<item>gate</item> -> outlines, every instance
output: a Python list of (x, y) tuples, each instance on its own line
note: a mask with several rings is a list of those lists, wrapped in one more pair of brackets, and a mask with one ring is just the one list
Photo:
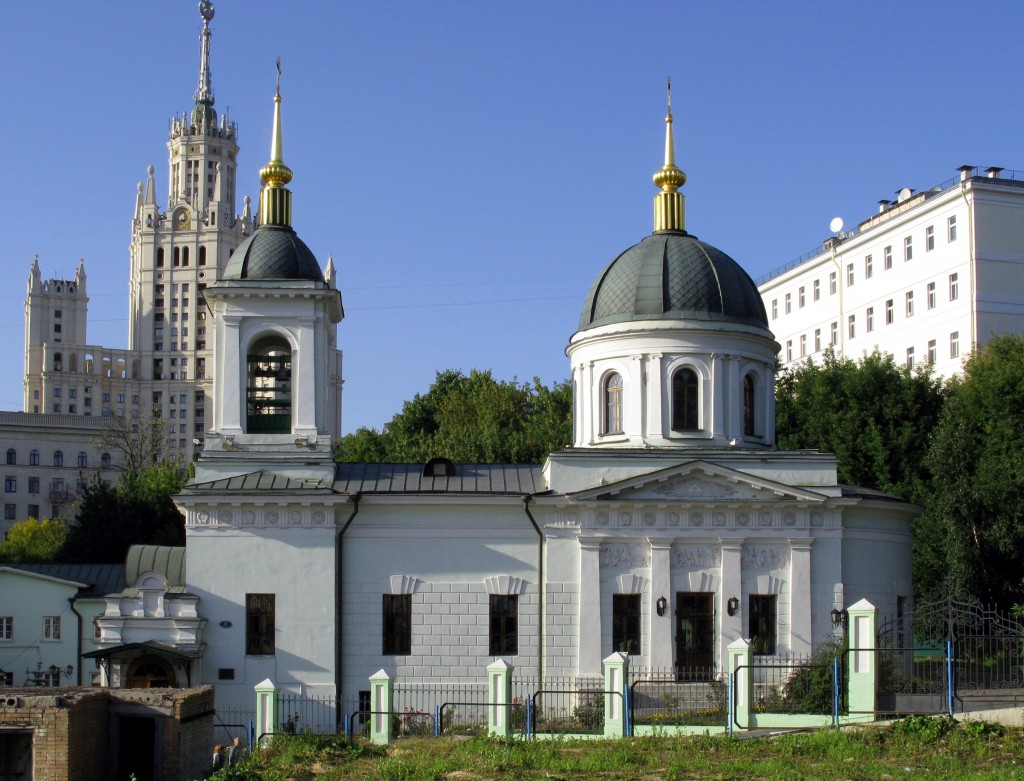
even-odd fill
[(895, 713), (949, 713), (1012, 707), (1024, 702), (1024, 620), (985, 604), (974, 598), (949, 588), (918, 601), (911, 610), (879, 622), (878, 635), (879, 660), (878, 707), (880, 711)]

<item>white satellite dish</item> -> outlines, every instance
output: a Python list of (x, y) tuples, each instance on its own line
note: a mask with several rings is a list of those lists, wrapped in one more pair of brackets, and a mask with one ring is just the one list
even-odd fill
[(898, 202), (900, 203), (904, 202), (912, 197), (913, 193), (909, 188), (904, 188), (899, 191), (898, 196)]
[(844, 223), (842, 218), (837, 216), (831, 220), (830, 225), (830, 231), (834, 233), (838, 233), (843, 230)]

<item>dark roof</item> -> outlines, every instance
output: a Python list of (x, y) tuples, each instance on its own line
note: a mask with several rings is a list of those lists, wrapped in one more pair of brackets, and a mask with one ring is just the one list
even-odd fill
[(584, 305), (579, 324), (581, 330), (611, 323), (658, 319), (680, 319), (736, 322), (767, 328), (768, 322), (763, 302), (755, 284), (737, 262), (716, 248), (683, 231), (660, 231), (644, 239), (621, 254), (603, 271), (592, 286)]
[(100, 596), (120, 591), (123, 585), (125, 567), (121, 564), (75, 564), (59, 563), (57, 564), (7, 564), (2, 566), (23, 570), (64, 580), (88, 584), (88, 588), (81, 590), (78, 597), (93, 596)]
[(426, 476), (423, 464), (338, 463), (336, 470), (335, 491), (347, 493), (405, 494), (430, 493), (513, 495), (534, 494), (541, 489), (541, 465), (517, 464), (488, 464), (476, 465), (454, 464), (454, 475)]
[(888, 501), (912, 504), (908, 501), (898, 496), (874, 489), (864, 487), (845, 485), (839, 485), (842, 497), (851, 497), (883, 501)]
[(299, 480), (283, 476), (269, 471), (262, 470), (256, 472), (200, 483), (193, 483), (187, 486), (185, 492), (196, 491), (236, 491), (251, 492), (255, 491), (268, 492), (289, 492), (300, 490), (330, 489), (330, 485), (312, 480)]
[(173, 660), (183, 659), (181, 660), (196, 659), (200, 657), (199, 653), (175, 648), (151, 641), (145, 641), (121, 645), (82, 654), (82, 658), (109, 658), (115, 656), (125, 656), (135, 652), (154, 653)]
[(313, 253), (289, 226), (263, 225), (237, 247), (228, 262), (221, 280), (311, 280), (324, 283), (323, 273)]
[(166, 578), (168, 590), (182, 590), (185, 586), (185, 546), (132, 545), (127, 552), (123, 587), (133, 588), (142, 572), (157, 571)]

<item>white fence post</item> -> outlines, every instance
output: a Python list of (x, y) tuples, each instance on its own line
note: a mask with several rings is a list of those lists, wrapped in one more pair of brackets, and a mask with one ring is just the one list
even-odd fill
[(737, 726), (742, 729), (749, 729), (753, 726), (750, 722), (753, 690), (752, 671), (751, 667), (753, 655), (751, 644), (746, 640), (741, 638), (729, 644), (728, 648), (729, 670), (732, 686), (732, 698), (729, 704), (731, 717), (730, 730)]
[(628, 677), (629, 658), (625, 653), (617, 652), (612, 654), (603, 660), (604, 676), (604, 737), (615, 737), (620, 738), (626, 735), (627, 720), (625, 710), (625, 688)]
[(280, 689), (268, 678), (254, 686), (256, 694), (256, 731), (258, 740), (264, 736), (277, 732)]
[(392, 728), (393, 694), (394, 680), (382, 669), (369, 678), (371, 689), (371, 742), (377, 744), (389, 744), (392, 739)]
[(847, 609), (850, 647), (849, 656), (849, 693), (848, 700), (849, 720), (858, 721), (873, 721), (875, 712), (878, 666), (876, 632), (877, 618), (877, 608), (864, 598)]
[(502, 659), (498, 659), (486, 668), (488, 685), (488, 735), (504, 737), (511, 735), (511, 678), (514, 668)]

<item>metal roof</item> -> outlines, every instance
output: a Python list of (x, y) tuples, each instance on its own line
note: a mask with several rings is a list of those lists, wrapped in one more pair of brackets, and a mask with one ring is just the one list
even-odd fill
[(69, 581), (88, 584), (89, 587), (80, 591), (78, 597), (99, 596), (120, 591), (123, 586), (125, 566), (121, 564), (78, 564), (59, 563), (55, 564), (8, 564), (4, 566)]
[(186, 583), (185, 572), (185, 546), (132, 545), (127, 552), (123, 587), (133, 588), (141, 573), (151, 571), (159, 572), (166, 579), (168, 591), (184, 589)]
[(334, 490), (345, 493), (380, 494), (464, 494), (517, 495), (538, 493), (541, 485), (541, 466), (526, 464), (454, 464), (454, 475), (424, 475), (425, 466), (420, 464), (338, 463)]
[(256, 492), (272, 492), (276, 491), (287, 492), (305, 490), (330, 489), (330, 485), (319, 481), (309, 480), (298, 480), (267, 471), (261, 470), (256, 472), (200, 483), (196, 483), (186, 486), (185, 492), (202, 491), (220, 492), (227, 491)]
[(237, 247), (227, 264), (220, 280), (308, 280), (324, 283), (323, 273), (318, 262), (312, 252), (291, 227), (275, 225), (262, 225), (246, 240)]

